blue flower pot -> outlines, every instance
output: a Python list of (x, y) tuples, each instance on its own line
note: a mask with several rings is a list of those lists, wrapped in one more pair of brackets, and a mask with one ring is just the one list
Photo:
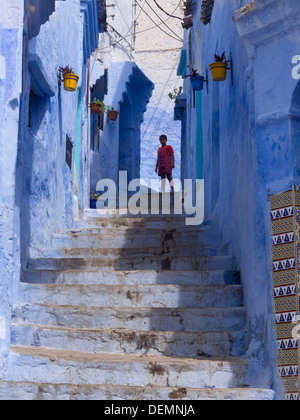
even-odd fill
[(204, 78), (205, 77), (198, 75), (200, 76), (197, 76), (191, 77), (191, 83), (194, 91), (199, 91), (203, 90)]
[(177, 120), (181, 120), (183, 116), (184, 110), (184, 108), (179, 106), (175, 106), (174, 111), (174, 118), (175, 122)]
[(97, 207), (97, 199), (90, 199), (90, 208), (92, 209), (96, 209)]

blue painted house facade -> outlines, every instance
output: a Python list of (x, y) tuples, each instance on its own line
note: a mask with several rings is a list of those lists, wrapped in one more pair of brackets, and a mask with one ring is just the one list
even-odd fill
[[(1, 20), (0, 27), (1, 51), (0, 104), (2, 109), (0, 134), (1, 152), (1, 255), (0, 350), (5, 353), (9, 348), (11, 315), (19, 304), (18, 287), (22, 271), (31, 255), (42, 250), (50, 240), (52, 232), (71, 225), (80, 207), (83, 208), (89, 196), (89, 188), (84, 177), (88, 170), (89, 139), (87, 129), (88, 120), (84, 116), (82, 102), (86, 103), (88, 90), (86, 81), (88, 60), (91, 54), (98, 46), (99, 32), (105, 30), (98, 19), (103, 11), (101, 3), (94, 0), (62, 1), (49, 0), (41, 2), (37, 0), (23, 1), (1, 2)], [(58, 67), (71, 66), (79, 77), (78, 89), (74, 92), (65, 91), (58, 75)], [(79, 169), (76, 174), (75, 163), (77, 158)]]
[[(211, 0), (185, 1), (186, 16), (193, 15), (193, 26), (187, 27), (178, 73), (185, 77), (189, 72), (189, 65), (205, 78), (203, 91), (194, 92), (189, 78), (185, 78), (183, 98), (186, 102), (182, 125), (182, 177), (203, 177), (205, 181), (205, 219), (222, 229), (223, 237), (236, 259), (236, 267), (241, 273), (248, 316), (248, 357), (257, 385), (270, 385), (278, 391), (279, 398), (299, 399), (298, 352), (298, 339), (295, 329), (299, 314), (299, 142), (299, 78), (300, 1), (258, 0), (252, 2), (240, 0), (225, 2)], [(227, 56), (227, 78), (223, 81), (213, 81), (209, 64), (214, 63), (214, 54)]]
[[(93, 142), (91, 156), (91, 190), (96, 192), (98, 181), (102, 179), (112, 179), (117, 187), (119, 183), (119, 171), (127, 171), (127, 176), (128, 182), (134, 179), (140, 178), (141, 138), (141, 132), (140, 127), (143, 120), (147, 105), (154, 89), (154, 85), (133, 61), (117, 61), (111, 63), (107, 70), (99, 68), (93, 62), (90, 85), (93, 92), (92, 97), (99, 98), (108, 106), (119, 112), (118, 120), (112, 121), (105, 116), (99, 130), (99, 125), (96, 121), (98, 117), (93, 118), (95, 119), (91, 134), (92, 138), (97, 139)], [(105, 84), (105, 74), (106, 76), (106, 88), (103, 88)], [(111, 139), (117, 139), (116, 143)]]
[[(90, 191), (92, 184), (92, 176), (102, 176), (101, 169), (110, 158), (111, 152), (106, 150), (105, 138), (109, 138), (111, 148), (118, 151), (122, 132), (125, 128), (122, 111), (128, 109), (124, 104), (127, 100), (142, 110), (138, 116), (132, 117), (133, 143), (135, 152), (130, 155), (130, 159), (139, 160), (139, 129), (153, 86), (134, 63), (112, 64), (108, 70), (109, 84), (107, 80), (107, 71), (101, 63), (93, 58), (92, 54), (98, 47), (100, 33), (106, 30), (106, 0), (30, 0), (5, 2), (1, 0), (0, 37), (0, 106), (5, 112), (1, 112), (0, 143), (1, 151), (0, 252), (0, 352), (6, 354), (10, 345), (10, 325), (13, 314), (18, 311), (20, 277), (30, 258), (40, 254), (50, 244), (52, 233), (73, 227), (74, 221), (85, 209), (90, 207)], [(108, 94), (108, 104), (121, 111), (118, 123), (113, 124), (105, 120), (101, 135), (101, 147), (95, 148), (96, 122), (91, 114), (89, 105), (98, 87), (103, 100)], [(58, 69), (70, 65), (79, 79), (75, 91), (66, 91)], [(123, 169), (124, 163), (119, 159), (114, 170)], [(140, 170), (137, 163), (132, 175), (137, 176)], [(101, 160), (92, 159), (96, 149)]]

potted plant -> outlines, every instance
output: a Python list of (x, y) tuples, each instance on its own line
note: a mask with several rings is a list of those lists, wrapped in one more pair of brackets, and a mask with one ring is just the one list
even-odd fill
[(174, 100), (175, 104), (176, 104), (180, 103), (178, 101), (178, 96), (180, 96), (182, 92), (183, 88), (181, 85), (179, 88), (177, 88), (173, 89), (173, 92), (170, 92), (168, 95), (171, 100)]
[(119, 113), (119, 111), (114, 110), (113, 106), (112, 108), (109, 108), (108, 106), (107, 113), (107, 114), (110, 120), (115, 121), (117, 120)]
[(210, 69), (212, 73), (212, 77), (214, 81), (225, 81), (227, 76), (227, 64), (225, 52), (222, 52), (224, 53), (220, 56), (216, 54), (215, 55), (215, 62), (210, 64), (209, 65)]
[(90, 194), (90, 208), (95, 209), (97, 208), (97, 201), (100, 196), (100, 193), (98, 192), (92, 191), (91, 189)]
[(106, 112), (107, 108), (107, 106), (100, 100), (96, 98), (94, 98), (94, 99), (89, 105), (91, 109), (91, 113), (96, 114), (100, 114), (102, 112)]
[[(203, 90), (203, 85), (205, 78), (198, 73), (197, 70), (196, 70), (192, 68), (191, 70), (191, 74), (186, 76), (185, 77), (185, 78), (190, 77), (191, 79), (191, 83), (194, 91), (199, 91)], [(188, 66), (186, 67), (191, 67), (189, 66)]]
[(181, 120), (183, 116), (185, 108), (185, 99), (180, 98), (183, 88), (181, 85), (179, 88), (175, 88), (173, 91), (168, 94), (169, 98), (175, 102), (174, 113), (174, 120)]
[(59, 74), (60, 72), (63, 77), (64, 85), (64, 90), (69, 91), (75, 91), (77, 86), (77, 83), (79, 79), (79, 76), (75, 74), (74, 70), (69, 66), (65, 66), (67, 67), (59, 67)]

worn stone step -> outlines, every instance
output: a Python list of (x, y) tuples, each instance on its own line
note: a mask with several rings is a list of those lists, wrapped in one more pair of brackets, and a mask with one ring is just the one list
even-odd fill
[[(10, 382), (0, 381), (0, 400), (48, 400), (52, 401), (67, 400), (89, 400), (94, 401), (101, 400), (110, 401), (133, 400), (139, 400), (148, 401), (150, 406), (152, 400), (163, 401), (172, 400), (176, 401), (223, 400), (241, 401), (250, 400), (276, 400), (276, 393), (270, 389), (244, 388), (228, 388), (224, 389), (206, 388), (201, 389), (197, 388), (187, 388), (152, 386), (138, 387), (134, 386), (110, 385), (82, 385), (22, 382)], [(147, 413), (154, 414), (154, 408), (150, 408)], [(109, 401), (106, 406), (111, 407)], [(128, 415), (129, 411), (127, 409), (126, 414)], [(133, 416), (132, 412), (129, 416)], [(127, 404), (128, 408), (131, 405)]]
[[(186, 210), (182, 207), (177, 207), (175, 210), (172, 202), (169, 206), (167, 202), (163, 205), (149, 207), (134, 211), (134, 212), (138, 214), (134, 214), (128, 207), (124, 207), (115, 209), (111, 209), (100, 207), (99, 206), (99, 210), (93, 208), (85, 209), (83, 213), (82, 219), (85, 220), (89, 219), (110, 218), (114, 218), (139, 219), (141, 218), (146, 219), (173, 219), (171, 218), (178, 219), (193, 218), (196, 216), (195, 209), (190, 208)], [(198, 217), (200, 216), (200, 212), (198, 209)], [(201, 220), (197, 223), (203, 223), (203, 220)]]
[(160, 247), (169, 244), (175, 246), (224, 246), (221, 241), (221, 236), (220, 232), (213, 230), (209, 231), (195, 232), (187, 231), (185, 232), (156, 230), (152, 229), (146, 232), (140, 229), (133, 232), (125, 230), (105, 229), (106, 230), (95, 229), (91, 230), (83, 229), (54, 235), (52, 239), (52, 246), (55, 248), (83, 248), (87, 247), (94, 248), (105, 248), (122, 247), (135, 248)]
[(11, 329), (11, 340), (13, 345), (32, 346), (70, 350), (92, 353), (111, 353), (145, 355), (184, 356), (188, 357), (203, 356), (241, 356), (245, 353), (246, 347), (246, 331), (220, 332), (182, 332), (160, 331), (143, 331), (124, 329), (85, 329), (49, 327), (37, 325), (32, 326), (24, 323), (17, 324), (13, 323)]
[(100, 248), (95, 248), (91, 247), (85, 248), (56, 248), (46, 249), (41, 252), (41, 256), (47, 258), (61, 258), (65, 257), (84, 258), (124, 258), (142, 258), (146, 256), (170, 257), (213, 256), (223, 256), (227, 254), (227, 250), (226, 246), (185, 246), (177, 245), (171, 242), (164, 242), (161, 246), (153, 247), (142, 247), (136, 248), (132, 247)]
[[(141, 218), (146, 219), (161, 219), (165, 218), (170, 219), (174, 218), (175, 219), (181, 218), (185, 220), (185, 218), (195, 218), (195, 210), (193, 213), (192, 211), (186, 212), (183, 208), (182, 211), (179, 208), (174, 211), (174, 207), (170, 205), (170, 209), (167, 205), (162, 208), (148, 209), (148, 211), (145, 209), (141, 209), (137, 214), (133, 214), (128, 208), (114, 209), (106, 209), (103, 213), (103, 207), (99, 208), (99, 212), (95, 209), (89, 209), (90, 213), (86, 210), (81, 220), (113, 218), (114, 217), (130, 219), (137, 219)], [(203, 223), (203, 219), (198, 221), (199, 224)]]
[(45, 303), (53, 305), (67, 305), (109, 307), (149, 307), (156, 308), (161, 307), (170, 308), (225, 307), (240, 307), (243, 303), (243, 294), (242, 286), (238, 285), (198, 286), (162, 285), (157, 284), (151, 285), (128, 286), (112, 285), (71, 285), (49, 284), (36, 284), (20, 283), (20, 299), (21, 303)]
[(75, 228), (85, 228), (93, 227), (104, 228), (133, 229), (143, 228), (144, 229), (152, 228), (157, 229), (164, 229), (185, 228), (192, 231), (195, 229), (198, 231), (202, 231), (214, 229), (213, 225), (208, 224), (204, 224), (193, 226), (187, 225), (185, 217), (157, 217), (159, 216), (153, 217), (150, 216), (146, 217), (132, 217), (130, 218), (125, 216), (123, 217), (99, 217), (97, 214), (95, 217), (87, 218), (75, 221)]
[(62, 306), (42, 304), (24, 304), (21, 308), (21, 312), (14, 315), (29, 324), (50, 326), (66, 328), (87, 328), (91, 329), (98, 328), (125, 328), (133, 330), (150, 331), (187, 331), (191, 332), (218, 331), (239, 331), (245, 329), (246, 316), (244, 307), (234, 308), (142, 308), (131, 308), (117, 307), (113, 308), (103, 307)]
[(220, 232), (216, 227), (209, 225), (190, 226), (181, 221), (171, 220), (157, 220), (155, 221), (140, 219), (140, 221), (135, 220), (134, 222), (130, 219), (106, 219), (100, 219), (92, 223), (88, 223), (84, 226), (76, 227), (66, 230), (56, 232), (59, 234), (69, 234), (92, 233), (99, 234), (103, 233), (108, 234), (117, 234), (115, 233), (133, 235), (159, 234), (170, 232), (177, 234), (195, 233), (200, 235), (204, 235), (207, 233)]
[(77, 284), (90, 284), (123, 285), (169, 284), (180, 285), (213, 285), (240, 284), (240, 276), (239, 272), (230, 270), (192, 271), (159, 271), (151, 270), (145, 271), (141, 270), (131, 271), (87, 271), (71, 270), (67, 271), (45, 270), (28, 270), (23, 273), (23, 281), (30, 283), (42, 283)]
[(188, 226), (181, 222), (157, 220), (157, 221), (151, 221), (141, 220), (139, 223), (125, 220), (122, 223), (122, 219), (116, 219), (115, 221), (111, 220), (98, 220), (97, 223), (91, 223), (85, 226), (76, 227), (62, 231), (60, 230), (56, 233), (61, 234), (79, 234), (90, 233), (99, 234), (103, 233), (112, 235), (117, 233), (127, 235), (148, 235), (149, 233), (153, 234), (162, 234), (170, 232), (177, 234), (195, 233), (200, 235), (204, 235), (207, 233), (221, 233), (218, 229), (213, 226), (208, 225), (206, 226)]
[(31, 258), (28, 263), (27, 268), (32, 269), (57, 270), (106, 270), (126, 271), (135, 270), (185, 270), (205, 271), (212, 270), (231, 270), (235, 269), (234, 258), (227, 256), (217, 256), (213, 257), (207, 256), (176, 257), (152, 256), (148, 256), (133, 258), (81, 258), (72, 257), (60, 258)]
[(8, 364), (12, 368), (1, 373), (1, 379), (7, 381), (19, 381), (76, 384), (116, 385), (131, 386), (160, 386), (164, 385), (170, 387), (206, 388), (211, 387), (220, 388), (232, 388), (249, 385), (246, 378), (248, 370), (247, 362), (242, 358), (198, 358), (155, 356), (148, 356), (100, 354), (94, 354), (54, 349), (46, 349), (35, 347), (22, 347), (12, 346), (8, 359)]
[[(263, 400), (269, 401), (277, 399), (274, 391), (270, 389), (244, 388), (228, 388), (224, 389), (206, 388), (198, 388), (150, 386), (140, 387), (135, 386), (109, 385), (83, 385), (40, 383), (36, 383), (0, 381), (0, 400), (69, 400), (89, 400), (93, 401), (98, 400), (112, 401), (131, 400), (140, 400), (147, 401), (150, 406), (152, 401), (169, 401), (167, 400), (182, 401), (224, 400), (228, 401)], [(150, 407), (147, 413), (154, 414), (154, 407)], [(106, 405), (112, 409), (112, 403)], [(128, 415), (129, 411), (127, 409), (126, 414)], [(127, 403), (127, 408), (131, 405)], [(129, 416), (133, 416), (133, 411)]]

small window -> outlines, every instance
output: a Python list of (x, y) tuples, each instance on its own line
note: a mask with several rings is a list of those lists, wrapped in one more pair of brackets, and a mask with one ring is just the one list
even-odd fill
[(108, 69), (105, 69), (104, 74), (104, 85), (105, 95), (108, 95)]
[(67, 134), (66, 136), (66, 162), (70, 170), (72, 170), (73, 152), (73, 145), (69, 136)]

